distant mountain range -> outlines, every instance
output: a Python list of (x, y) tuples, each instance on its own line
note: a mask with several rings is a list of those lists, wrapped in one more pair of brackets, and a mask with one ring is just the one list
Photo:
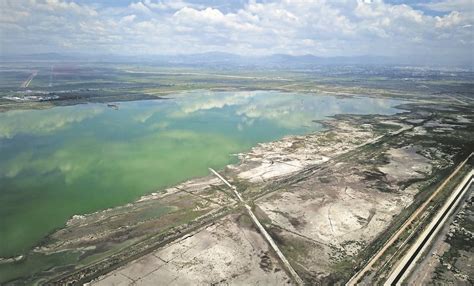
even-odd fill
[(5, 62), (32, 61), (77, 61), (100, 62), (111, 62), (136, 63), (157, 64), (169, 66), (231, 67), (291, 68), (309, 68), (320, 65), (430, 65), (430, 62), (425, 62), (421, 59), (406, 59), (402, 61), (391, 57), (373, 56), (333, 57), (321, 57), (308, 54), (298, 56), (283, 54), (277, 54), (266, 56), (243, 56), (234, 54), (219, 52), (208, 52), (207, 53), (176, 55), (150, 55), (128, 56), (108, 54), (98, 55), (72, 54), (47, 53), (19, 55), (0, 55), (0, 61)]
[(172, 63), (179, 64), (187, 64), (191, 63), (200, 64), (207, 64), (216, 65), (229, 64), (235, 66), (247, 66), (251, 65), (260, 66), (269, 66), (278, 67), (297, 66), (302, 67), (306, 66), (340, 64), (378, 64), (395, 63), (389, 59), (391, 58), (383, 57), (366, 56), (354, 57), (320, 57), (312, 55), (303, 55), (297, 56), (282, 54), (277, 54), (266, 56), (243, 56), (232, 54), (211, 52), (209, 53), (205, 53), (179, 56), (165, 57), (160, 57), (161, 60)]

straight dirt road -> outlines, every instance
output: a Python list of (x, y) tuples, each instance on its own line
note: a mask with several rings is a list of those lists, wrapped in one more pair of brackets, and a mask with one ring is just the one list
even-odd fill
[(224, 178), (221, 175), (211, 168), (208, 169), (221, 180), (230, 188), (231, 188), (238, 198), (241, 203), (243, 203), (247, 211), (253, 222), (259, 230), (269, 244), (275, 252), (280, 260), (294, 280), (298, 285), (304, 285), (304, 283), (297, 273), (293, 268), (289, 262), (270, 235), (263, 226), (253, 212), (251, 207), (243, 200), (241, 196), (238, 192), (235, 186), (233, 186)]
[(38, 73), (38, 71), (33, 71), (29, 76), (21, 85), (22, 88), (27, 88), (31, 82)]

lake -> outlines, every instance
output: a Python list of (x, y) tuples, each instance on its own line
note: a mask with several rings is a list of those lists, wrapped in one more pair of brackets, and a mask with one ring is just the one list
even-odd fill
[(403, 102), (395, 100), (358, 97), (346, 98), (324, 95), (285, 93), (272, 91), (230, 92), (213, 92), (201, 90), (171, 95), (169, 99), (118, 103), (118, 110), (103, 104), (87, 104), (38, 110), (22, 110), (0, 113), (0, 243), (0, 257), (16, 256), (25, 253), (40, 242), (47, 234), (62, 226), (72, 215), (87, 213), (132, 202), (143, 195), (183, 181), (189, 178), (208, 175), (208, 167), (219, 169), (228, 164), (237, 162), (236, 153), (243, 152), (260, 142), (273, 141), (290, 134), (303, 134), (321, 130), (322, 126), (312, 121), (338, 114), (392, 114), (400, 111), (393, 107)]

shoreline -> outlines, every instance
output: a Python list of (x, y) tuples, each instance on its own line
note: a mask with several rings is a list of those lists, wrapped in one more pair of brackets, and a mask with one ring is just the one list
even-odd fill
[[(349, 114), (337, 115), (319, 122), (326, 128), (318, 132), (304, 135), (290, 135), (276, 141), (258, 144), (246, 152), (238, 154), (239, 162), (225, 167), (219, 171), (237, 187), (245, 199), (252, 201), (256, 208), (255, 212), (271, 235), (281, 241), (280, 233), (285, 233), (284, 237), (298, 234), (299, 239), (307, 237), (323, 245), (324, 253), (319, 255), (332, 257), (333, 248), (342, 253), (334, 257), (351, 257), (365, 250), (366, 245), (372, 243), (388, 226), (380, 221), (392, 221), (390, 217), (399, 215), (403, 206), (411, 205), (421, 187), (420, 182), (437, 174), (437, 164), (449, 166), (454, 162), (441, 153), (434, 156), (442, 156), (434, 160), (420, 155), (422, 142), (412, 141), (415, 136), (434, 136), (436, 132), (423, 133), (422, 130), (437, 129), (442, 133), (442, 127), (433, 123), (432, 106), (409, 103), (398, 113), (391, 115), (359, 115)], [(236, 201), (215, 177), (210, 175), (191, 179), (161, 191), (142, 196), (132, 203), (70, 218), (64, 227), (51, 234), (32, 252), (46, 255), (65, 252), (81, 253), (82, 259), (100, 257), (104, 250), (115, 250), (115, 255), (101, 258), (94, 263), (94, 269), (87, 266), (66, 273), (57, 268), (57, 275), (50, 276), (44, 281), (64, 282), (83, 277), (78, 281), (86, 282), (142, 256), (173, 245), (191, 232), (198, 232), (214, 221), (232, 214), (238, 213), (240, 209)], [(372, 149), (379, 150), (389, 163), (377, 158), (375, 171), (370, 168), (363, 172), (367, 178), (362, 180), (355, 175), (339, 177), (346, 172), (354, 172), (355, 168), (369, 168), (364, 166), (349, 167), (359, 161), (368, 164), (362, 159)], [(311, 217), (320, 217), (320, 211), (328, 211), (329, 234), (320, 226), (316, 229), (304, 222), (305, 210), (312, 212)], [(349, 228), (354, 234), (348, 236), (342, 223), (346, 219), (355, 219), (355, 224), (367, 229), (359, 235), (359, 230)], [(346, 205), (346, 199), (359, 201), (361, 206), (375, 199), (380, 200), (379, 206), (371, 204), (370, 213), (354, 205)], [(325, 210), (327, 202), (339, 208), (343, 205), (352, 212), (329, 217), (330, 209)], [(470, 126), (473, 119), (458, 113), (452, 120), (454, 126)], [(399, 162), (405, 162), (431, 171), (421, 170), (397, 172)], [(307, 191), (324, 185), (321, 191), (326, 198), (322, 202)], [(350, 180), (349, 187), (334, 190), (332, 184), (341, 184), (339, 180)], [(294, 192), (303, 193), (306, 200), (295, 204)], [(397, 185), (404, 186), (406, 181), (414, 181), (405, 186), (405, 194), (396, 192)], [(325, 173), (328, 168), (340, 179), (335, 181)], [(170, 208), (160, 214), (149, 214), (165, 206)], [(374, 193), (369, 196), (367, 192), (375, 188), (382, 188), (382, 192)], [(120, 248), (125, 241), (135, 241), (133, 245)], [(313, 176), (317, 171), (322, 181), (315, 182)], [(378, 172), (384, 172), (388, 178), (382, 180)], [(303, 187), (289, 191), (302, 181)], [(331, 273), (325, 265), (320, 271)], [(442, 111), (450, 118), (450, 109)], [(294, 264), (296, 257), (290, 256), (290, 263)], [(306, 271), (297, 266), (296, 272)], [(406, 144), (402, 149), (396, 144)], [(304, 273), (302, 279), (310, 279)], [(312, 206), (301, 207), (307, 204), (317, 204)], [(378, 209), (385, 204), (386, 210)], [(383, 184), (378, 187), (380, 179)], [(358, 242), (346, 244), (353, 240)]]
[[(311, 128), (301, 127), (299, 131), (298, 131), (294, 133), (300, 134), (298, 133), (314, 132), (314, 130), (319, 129), (320, 129), (320, 125), (318, 123), (317, 127), (316, 125), (312, 125), (313, 128)], [(55, 225), (55, 228), (48, 228), (48, 230), (52, 229), (53, 230), (49, 233), (53, 233), (60, 229), (64, 225), (59, 226)], [(240, 159), (238, 158), (232, 157), (230, 163), (234, 165), (237, 160), (237, 164)], [(153, 193), (157, 189), (152, 189), (149, 192), (150, 188), (148, 186), (146, 190), (148, 194), (149, 193)], [(239, 156), (243, 156), (244, 153), (250, 151), (250, 149), (245, 149), (248, 147), (245, 147), (244, 151), (246, 152), (237, 155), (237, 157)], [(317, 97), (319, 96), (306, 95), (308, 96), (303, 96), (306, 98), (310, 98)], [(72, 212), (72, 214), (85, 214), (82, 212)], [(85, 108), (80, 108), (80, 110), (84, 109), (88, 109), (92, 107), (82, 106)], [(130, 201), (126, 201), (126, 203), (131, 203), (135, 202), (132, 200), (128, 200)], [(91, 102), (90, 106), (95, 106), (95, 104)], [(393, 109), (386, 111), (389, 112), (394, 112)], [(293, 133), (291, 132), (285, 131), (287, 132), (283, 132), (283, 134), (288, 133)], [(226, 166), (217, 166), (219, 167), (226, 168)], [(369, 103), (374, 101), (369, 99)], [(391, 106), (391, 104), (387, 104), (386, 106)], [(144, 105), (146, 106), (147, 104), (145, 101)], [(301, 168), (301, 166), (296, 169), (297, 170)], [(332, 100), (338, 101), (337, 100), (333, 98)], [(241, 150), (237, 149), (235, 150), (242, 151), (242, 148)], [(398, 101), (394, 103), (398, 104)], [(310, 119), (315, 117), (309, 117)], [(162, 191), (162, 188), (160, 188), (160, 191)], [(141, 199), (138, 196), (137, 199)], [(67, 214), (71, 216), (71, 213)], [(103, 106), (99, 104), (99, 105), (96, 106)], [(183, 96), (187, 96), (186, 94)], [(106, 109), (104, 108), (104, 110), (108, 110)], [(288, 168), (292, 168), (294, 167), (290, 167)], [(274, 92), (278, 93), (277, 91)], [(351, 100), (348, 101), (351, 102)], [(286, 165), (290, 166), (287, 164), (286, 164)], [(66, 218), (69, 219), (69, 217)], [(63, 221), (66, 222), (66, 220)], [(355, 98), (354, 101), (356, 100)], [(390, 103), (392, 102), (391, 100)], [(329, 117), (328, 120), (330, 119)], [(317, 122), (320, 123), (322, 122)], [(315, 131), (318, 132), (320, 131)], [(269, 138), (272, 139), (274, 138)], [(145, 192), (140, 192), (143, 193)]]
[[(335, 132), (346, 127), (337, 126), (337, 117), (356, 116), (361, 116), (356, 114), (337, 114), (322, 120), (316, 120), (315, 122), (322, 125), (323, 129), (319, 131), (301, 135), (287, 135), (274, 141), (258, 143), (247, 151), (229, 155), (237, 157), (239, 161), (234, 164), (228, 164), (217, 170), (218, 172), (231, 173), (233, 177), (237, 174), (238, 179), (255, 183), (265, 183), (267, 180), (260, 180), (252, 181), (254, 176), (249, 175), (257, 169), (264, 168), (264, 173), (268, 172), (270, 168), (266, 161), (269, 159), (262, 160), (261, 165), (253, 168), (252, 164), (255, 159), (264, 154), (269, 155), (268, 149), (280, 149), (282, 145), (286, 145), (303, 140), (309, 140), (326, 132)], [(73, 215), (65, 224), (61, 229), (74, 224), (74, 221), (79, 221), (85, 219), (89, 216), (100, 213), (112, 211), (118, 208), (126, 207), (133, 204), (166, 197), (180, 191), (185, 188), (200, 187), (207, 185), (219, 184), (219, 180), (210, 175), (190, 178), (172, 186), (166, 187), (141, 196), (135, 200), (123, 205), (118, 206), (96, 211), (91, 213), (79, 214)], [(281, 172), (274, 172), (269, 179), (280, 179), (302, 170), (308, 166), (318, 165), (329, 161), (332, 157), (326, 157), (321, 155), (321, 160), (313, 160), (306, 158), (296, 158), (302, 161), (309, 161), (299, 166), (292, 166), (296, 169), (285, 170), (285, 166), (290, 164), (285, 162), (286, 157), (284, 156), (284, 160), (271, 163), (270, 165), (277, 165), (277, 169), (282, 169)], [(347, 149), (340, 153), (334, 153), (336, 157), (342, 153), (351, 151), (367, 144), (372, 144), (388, 134), (382, 134), (365, 142)], [(406, 126), (395, 123), (386, 122), (387, 125), (401, 126), (402, 127), (394, 132), (406, 131)], [(396, 113), (391, 115), (398, 115), (407, 112), (400, 109), (401, 112)], [(393, 107), (399, 109), (397, 106)], [(245, 170), (250, 167), (251, 169)]]

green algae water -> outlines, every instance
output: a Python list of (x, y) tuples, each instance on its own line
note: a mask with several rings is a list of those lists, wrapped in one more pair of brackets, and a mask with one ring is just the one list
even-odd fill
[(118, 111), (103, 104), (88, 104), (39, 110), (12, 111), (0, 114), (0, 259), (24, 254), (44, 239), (47, 234), (63, 226), (72, 215), (87, 213), (132, 202), (143, 195), (183, 181), (190, 178), (207, 175), (209, 166), (218, 169), (236, 161), (235, 153), (243, 152), (260, 142), (276, 140), (290, 134), (302, 134), (318, 131), (322, 127), (312, 121), (336, 114), (392, 114), (398, 111), (393, 107), (402, 102), (394, 100), (367, 98), (340, 98), (332, 96), (299, 94), (268, 91), (240, 92), (223, 92), (193, 91), (172, 96), (168, 99), (119, 103)]

